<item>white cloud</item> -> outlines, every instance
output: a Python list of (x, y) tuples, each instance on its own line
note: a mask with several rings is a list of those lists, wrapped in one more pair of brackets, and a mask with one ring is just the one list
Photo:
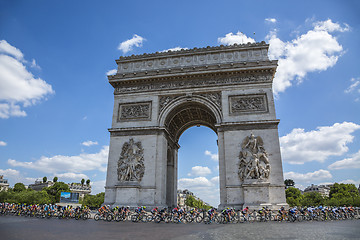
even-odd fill
[(218, 154), (212, 153), (211, 151), (207, 150), (203, 153), (206, 155), (211, 157), (210, 158), (214, 161), (218, 161)]
[(348, 94), (354, 92), (360, 93), (360, 78), (353, 78), (349, 81), (351, 81), (351, 84), (344, 92)]
[(212, 178), (211, 177), (210, 182), (211, 182), (215, 184), (219, 184), (219, 176), (217, 176)]
[(65, 179), (78, 180), (80, 183), (81, 179), (88, 179), (90, 178), (86, 175), (81, 173), (77, 173), (70, 172), (66, 173), (54, 174), (54, 176), (56, 176), (63, 181), (62, 179)]
[(113, 69), (108, 71), (107, 70), (106, 75), (115, 75), (117, 73), (117, 69)]
[(38, 170), (46, 173), (53, 174), (58, 174), (70, 172), (79, 173), (84, 172), (82, 171), (99, 170), (105, 172), (107, 164), (108, 158), (109, 146), (105, 146), (97, 153), (92, 154), (86, 153), (82, 153), (76, 156), (68, 156), (58, 155), (51, 157), (47, 157), (43, 156), (38, 160), (34, 162), (21, 162), (11, 159), (8, 160), (8, 164), (12, 166)]
[(302, 164), (306, 162), (315, 161), (324, 162), (329, 156), (340, 156), (348, 151), (347, 144), (352, 142), (354, 137), (352, 134), (355, 130), (360, 129), (360, 125), (350, 122), (345, 122), (341, 123), (336, 123), (331, 126), (327, 126), (319, 127), (315, 130), (307, 132), (303, 129), (299, 128), (294, 129), (288, 134), (280, 138), (281, 151), (283, 160), (292, 164)]
[(266, 17), (265, 22), (273, 23), (276, 23), (278, 21), (274, 18), (267, 18)]
[(277, 37), (276, 30), (270, 32), (266, 38), (270, 44), (269, 51), (269, 55), (270, 59), (278, 59), (278, 67), (275, 75), (273, 87), (274, 93), (277, 94), (284, 91), (293, 84), (294, 81), (300, 84), (308, 72), (323, 71), (335, 65), (339, 57), (343, 52), (343, 47), (338, 42), (335, 36), (331, 35), (332, 32), (337, 31), (343, 32), (349, 30), (349, 26), (341, 27), (338, 23), (334, 23), (329, 19), (326, 21), (321, 21), (314, 23), (314, 29), (304, 34), (299, 36), (291, 41), (284, 42)]
[(35, 60), (36, 59), (32, 59), (31, 65), (29, 65), (33, 68), (40, 70), (41, 68), (39, 65), (38, 66)]
[(360, 168), (360, 149), (358, 152), (354, 154), (349, 158), (344, 159), (339, 161), (337, 161), (330, 165), (329, 166), (328, 168), (332, 170), (345, 169), (353, 169)]
[(360, 184), (360, 179), (356, 180), (351, 179), (348, 179), (340, 181), (340, 183), (350, 184), (354, 184), (357, 188)]
[(185, 50), (189, 49), (185, 47), (186, 48), (179, 47), (178, 45), (178, 47), (167, 49), (159, 52), (161, 52), (176, 51)]
[(5, 169), (7, 170), (0, 169), (0, 175), (3, 175), (5, 179), (9, 177), (19, 176), (20, 172), (18, 170), (10, 169)]
[(322, 31), (333, 32), (337, 31), (342, 32), (350, 31), (350, 29), (349, 25), (345, 23), (345, 27), (343, 27), (338, 23), (333, 23), (331, 19), (327, 19), (329, 20), (316, 22), (312, 25), (314, 25), (314, 30), (317, 31)]
[(203, 177), (198, 177), (196, 178), (182, 178), (178, 180), (179, 188), (182, 189), (196, 188), (203, 187), (210, 187), (214, 186), (214, 184), (210, 182), (207, 178)]
[(211, 174), (211, 170), (207, 167), (199, 166), (194, 166), (193, 168), (192, 166), (191, 173), (188, 174), (188, 176), (205, 176), (209, 174)]
[(291, 172), (285, 172), (284, 175), (284, 179), (291, 179), (295, 181), (296, 182), (312, 182), (319, 181), (332, 178), (332, 176), (330, 172), (326, 170), (320, 169), (320, 170), (312, 172), (304, 173), (306, 174), (301, 173)]
[(6, 142), (2, 141), (0, 141), (0, 146), (6, 146), (8, 144)]
[(237, 44), (247, 44), (248, 42), (253, 43), (255, 43), (255, 41), (253, 38), (249, 37), (247, 37), (244, 33), (240, 32), (236, 32), (238, 33), (234, 34), (231, 32), (227, 34), (223, 37), (218, 38), (218, 42), (221, 44), (227, 45), (231, 45), (236, 43)]
[[(20, 108), (20, 105), (27, 107), (35, 104), (46, 97), (47, 95), (55, 93), (50, 85), (40, 78), (35, 78), (32, 73), (28, 71), (25, 65), (26, 61), (23, 57), (22, 51), (12, 46), (4, 40), (0, 40), (0, 118), (8, 118), (14, 116), (26, 116), (26, 112)], [(33, 61), (36, 65), (35, 60)]]
[(89, 184), (91, 184), (91, 194), (93, 194), (94, 195), (105, 191), (105, 180), (101, 180), (99, 181), (95, 181)]
[(181, 190), (187, 189), (191, 191), (198, 197), (202, 200), (216, 207), (219, 203), (220, 196), (218, 183), (217, 178), (218, 177), (215, 177), (210, 180), (204, 177), (198, 177), (196, 178), (182, 178), (178, 180), (178, 189), (183, 189)]
[(11, 45), (5, 40), (0, 40), (0, 54), (4, 54), (9, 55), (19, 60), (23, 60), (24, 55), (23, 54), (20, 50), (15, 47)]
[(98, 145), (98, 142), (97, 141), (93, 141), (89, 140), (90, 141), (85, 141), (81, 143), (83, 145), (88, 147), (94, 145)]
[(118, 47), (118, 50), (120, 50), (125, 54), (130, 51), (132, 51), (134, 46), (137, 47), (142, 47), (142, 44), (146, 39), (134, 33), (133, 38), (132, 38), (120, 43)]

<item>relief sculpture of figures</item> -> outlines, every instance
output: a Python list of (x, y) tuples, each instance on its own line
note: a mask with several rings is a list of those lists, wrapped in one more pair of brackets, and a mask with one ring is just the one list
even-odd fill
[(263, 141), (261, 137), (255, 137), (252, 133), (250, 136), (245, 138), (242, 144), (242, 150), (239, 156), (240, 161), (239, 168), (239, 176), (241, 180), (248, 179), (256, 179), (263, 180), (268, 179), (270, 171), (270, 166), (267, 153), (263, 146)]
[(126, 181), (136, 181), (140, 182), (144, 174), (145, 169), (144, 160), (144, 155), (142, 146), (140, 141), (135, 143), (132, 137), (129, 141), (124, 143), (118, 164), (118, 170), (117, 168), (118, 176), (118, 180), (123, 182)]

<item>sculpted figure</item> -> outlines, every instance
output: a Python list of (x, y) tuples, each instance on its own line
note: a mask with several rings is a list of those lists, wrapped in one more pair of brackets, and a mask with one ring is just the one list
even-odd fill
[(140, 182), (144, 174), (145, 166), (144, 164), (143, 149), (140, 142), (136, 142), (136, 144), (132, 138), (128, 142), (124, 143), (118, 164), (118, 170), (117, 168), (118, 176), (118, 181), (138, 181)]
[(263, 141), (260, 136), (256, 137), (252, 134), (250, 136), (245, 138), (242, 144), (242, 151), (240, 151), (239, 160), (240, 158), (239, 169), (238, 173), (241, 180), (248, 179), (257, 179), (264, 180), (268, 178), (270, 173), (270, 166), (267, 154), (263, 146)]

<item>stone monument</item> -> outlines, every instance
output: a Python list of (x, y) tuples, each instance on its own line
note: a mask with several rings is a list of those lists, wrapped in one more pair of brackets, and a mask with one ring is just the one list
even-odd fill
[(114, 88), (114, 105), (112, 123), (110, 130), (110, 145), (105, 193), (105, 204), (123, 206), (175, 206), (177, 199), (177, 181), (178, 141), (182, 133), (191, 126), (202, 125), (208, 127), (218, 134), (218, 143), (220, 190), (220, 207), (246, 207), (256, 208), (265, 205), (274, 209), (286, 204), (284, 183), (278, 133), (279, 121), (276, 117), (272, 89), (272, 82), (278, 62), (268, 59), (268, 43), (260, 43), (200, 48), (123, 57), (116, 60), (118, 66), (117, 73), (108, 77), (110, 83)]

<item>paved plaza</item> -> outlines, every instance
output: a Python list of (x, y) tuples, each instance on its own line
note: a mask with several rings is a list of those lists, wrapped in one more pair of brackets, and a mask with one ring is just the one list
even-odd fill
[(38, 240), (61, 239), (93, 240), (98, 239), (145, 239), (149, 240), (154, 239), (217, 239), (314, 239), (318, 240), (325, 239), (360, 239), (360, 220), (337, 221), (331, 222), (314, 222), (284, 223), (270, 222), (266, 223), (236, 224), (219, 225), (215, 224), (208, 225), (202, 224), (168, 224), (162, 223), (158, 224), (154, 223), (109, 222), (89, 220), (73, 220), (43, 219), (7, 216), (0, 216), (0, 240), (7, 240), (23, 239), (30, 240), (34, 239)]

